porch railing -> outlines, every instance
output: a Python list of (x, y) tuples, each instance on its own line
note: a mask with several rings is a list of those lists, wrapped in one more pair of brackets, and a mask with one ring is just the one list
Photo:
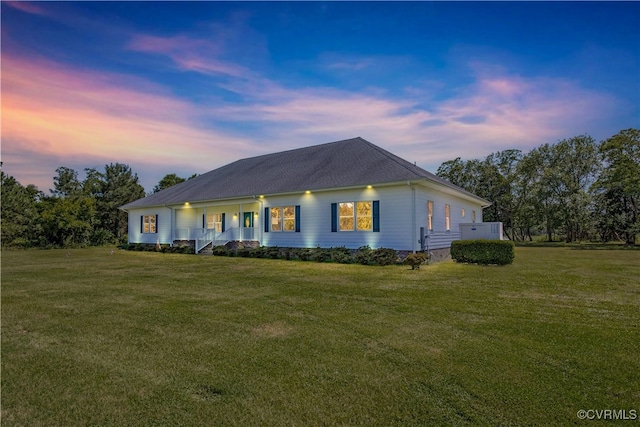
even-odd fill
[(259, 240), (259, 227), (232, 227), (227, 229), (223, 232), (219, 233), (214, 229), (193, 228), (179, 229), (175, 229), (175, 240), (195, 240), (195, 252), (198, 253), (205, 247), (210, 244), (214, 245), (223, 245), (230, 241), (239, 240), (243, 241), (248, 240), (255, 241)]

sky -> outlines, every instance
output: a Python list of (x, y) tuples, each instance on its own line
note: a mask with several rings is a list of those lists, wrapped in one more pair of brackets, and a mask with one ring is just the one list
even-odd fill
[(203, 173), (239, 159), (356, 137), (361, 137), (434, 173), (446, 160), (482, 158), (493, 152), (509, 149), (528, 151), (537, 146), (587, 134), (600, 141), (628, 128), (640, 128), (640, 2), (121, 2), (1, 2), (1, 169), (24, 185), (33, 184), (48, 194), (59, 166), (76, 169), (82, 181), (85, 167), (103, 170), (107, 163), (127, 163), (149, 193), (166, 173), (185, 177)]

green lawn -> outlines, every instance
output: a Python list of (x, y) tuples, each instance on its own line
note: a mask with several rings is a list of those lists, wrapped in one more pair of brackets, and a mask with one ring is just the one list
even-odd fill
[(2, 426), (145, 425), (305, 426), (322, 425), (561, 425), (581, 423), (576, 414), (579, 409), (637, 411), (640, 418), (640, 251), (517, 247), (515, 263), (506, 267), (463, 265), (447, 262), (411, 270), (405, 266), (377, 267), (306, 262), (116, 251), (100, 248), (66, 251), (4, 251), (2, 255)]

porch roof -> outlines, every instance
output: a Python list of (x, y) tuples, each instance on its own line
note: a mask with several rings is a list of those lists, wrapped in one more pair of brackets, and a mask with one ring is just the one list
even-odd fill
[(428, 180), (449, 188), (482, 202), (488, 202), (441, 178), (361, 138), (350, 139), (239, 160), (206, 173), (174, 186), (122, 206), (121, 209), (128, 209), (218, 200), (302, 191), (339, 188), (414, 180)]

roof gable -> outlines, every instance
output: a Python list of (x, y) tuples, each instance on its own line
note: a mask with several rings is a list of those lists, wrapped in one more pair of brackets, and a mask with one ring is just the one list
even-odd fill
[(177, 204), (262, 195), (286, 193), (300, 191), (338, 188), (422, 179), (428, 179), (470, 195), (470, 193), (403, 159), (359, 137), (351, 139), (238, 160), (184, 182), (125, 205), (123, 209)]

